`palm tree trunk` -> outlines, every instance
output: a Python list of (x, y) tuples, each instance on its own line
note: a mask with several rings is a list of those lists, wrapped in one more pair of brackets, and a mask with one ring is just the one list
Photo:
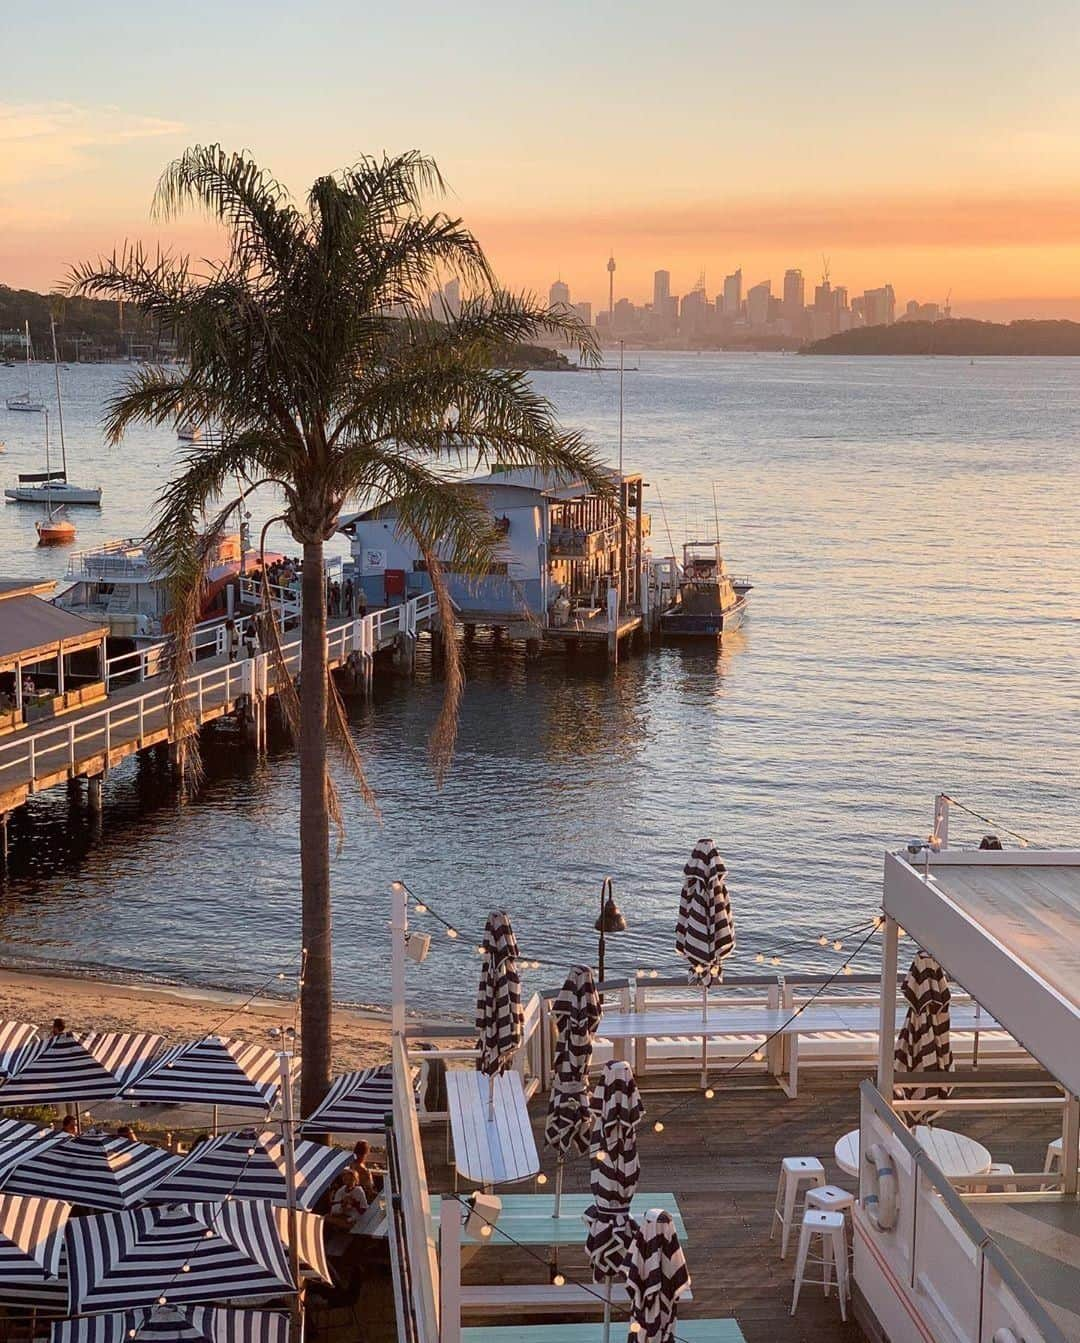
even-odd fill
[(300, 829), (302, 900), (302, 943), (306, 956), (301, 995), (302, 1072), (301, 1083), (301, 1114), (307, 1116), (324, 1097), (330, 1081), (332, 997), (332, 951), (329, 852), (329, 812), (327, 786), (327, 670), (324, 560), (322, 540), (303, 544), (301, 639), (300, 721)]

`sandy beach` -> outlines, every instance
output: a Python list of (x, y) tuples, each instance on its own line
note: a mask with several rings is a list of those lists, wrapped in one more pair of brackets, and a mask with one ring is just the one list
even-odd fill
[[(32, 1022), (46, 1031), (54, 1018), (61, 1015), (72, 1031), (155, 1031), (171, 1043), (216, 1033), (273, 1046), (281, 1026), (291, 1027), (296, 1015), (293, 1003), (262, 997), (245, 1006), (245, 996), (165, 986), (123, 984), (79, 976), (1, 969), (0, 974), (0, 1019)], [(385, 1061), (388, 1055), (389, 1019), (340, 1007), (335, 1014), (333, 1065), (334, 1072), (350, 1070)]]

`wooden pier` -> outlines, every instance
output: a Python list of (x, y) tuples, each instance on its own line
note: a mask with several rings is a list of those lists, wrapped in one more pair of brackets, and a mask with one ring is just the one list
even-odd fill
[[(172, 743), (172, 684), (167, 672), (146, 673), (161, 662), (152, 649), (137, 655), (137, 667), (127, 658), (120, 674), (109, 676), (106, 699), (62, 713), (59, 717), (25, 726), (0, 739), (0, 826), (6, 821), (7, 814), (37, 792), (83, 776), (89, 779), (91, 805), (99, 805), (101, 781), (110, 769), (137, 752)], [(197, 727), (241, 711), (264, 718), (266, 702), (277, 692), (266, 652), (230, 661), (225, 650), (224, 625), (213, 626), (210, 654), (195, 662), (186, 681), (185, 700)], [(369, 677), (374, 654), (396, 645), (409, 657), (419, 631), (433, 631), (438, 616), (433, 594), (426, 593), (401, 605), (385, 608), (356, 619), (329, 619), (326, 648), (331, 669), (353, 665), (361, 676)], [(300, 638), (293, 631), (284, 638), (282, 649), (286, 667), (295, 679), (300, 671)], [(134, 676), (133, 684), (119, 683)]]

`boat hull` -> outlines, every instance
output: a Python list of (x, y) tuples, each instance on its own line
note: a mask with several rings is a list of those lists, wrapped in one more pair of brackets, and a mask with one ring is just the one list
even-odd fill
[(696, 612), (691, 613), (675, 607), (661, 614), (661, 632), (663, 637), (669, 639), (692, 639), (699, 640), (716, 639), (740, 626), (748, 604), (746, 598), (742, 598), (725, 611)]
[(102, 492), (100, 488), (83, 488), (54, 481), (47, 489), (44, 485), (22, 485), (6, 488), (4, 492), (6, 498), (11, 501), (37, 504), (46, 507), (58, 507), (64, 505), (82, 505), (99, 506)]
[(13, 398), (6, 401), (6, 407), (8, 411), (15, 411), (33, 413), (38, 413), (42, 412), (44, 408), (43, 403), (25, 400), (18, 398)]

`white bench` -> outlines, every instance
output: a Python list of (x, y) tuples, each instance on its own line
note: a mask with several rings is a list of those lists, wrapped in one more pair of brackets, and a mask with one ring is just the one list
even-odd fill
[[(461, 1314), (473, 1317), (514, 1316), (529, 1314), (603, 1312), (604, 1304), (604, 1286), (568, 1282), (560, 1286), (552, 1284), (510, 1284), (461, 1286), (460, 1303)], [(629, 1300), (624, 1284), (613, 1284), (610, 1300), (614, 1305), (625, 1308)], [(680, 1305), (693, 1299), (689, 1290), (680, 1297)]]
[(456, 1174), (486, 1188), (528, 1179), (540, 1172), (540, 1162), (534, 1138), (521, 1076), (516, 1072), (503, 1073), (494, 1079), (494, 1104), (489, 1106), (489, 1078), (477, 1070), (449, 1070), (446, 1075), (450, 1128)]

